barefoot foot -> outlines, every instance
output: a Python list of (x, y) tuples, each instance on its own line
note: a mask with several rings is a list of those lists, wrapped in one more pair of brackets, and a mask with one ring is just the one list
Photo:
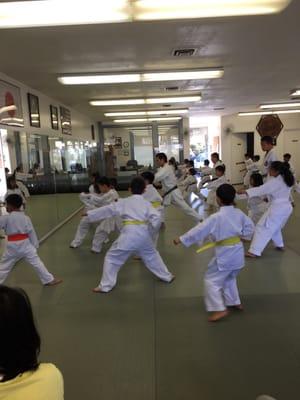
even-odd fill
[(59, 284), (63, 282), (62, 279), (54, 278), (52, 281), (44, 285), (45, 286), (54, 286)]
[(228, 316), (229, 314), (230, 313), (226, 310), (222, 311), (213, 312), (208, 319), (209, 322), (216, 322)]

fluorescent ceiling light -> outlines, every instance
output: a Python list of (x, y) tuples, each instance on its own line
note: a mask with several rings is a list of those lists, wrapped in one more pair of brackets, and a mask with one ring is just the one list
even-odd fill
[(133, 116), (162, 115), (169, 115), (184, 114), (188, 113), (188, 109), (183, 109), (179, 110), (173, 109), (175, 110), (166, 110), (142, 111), (122, 112), (111, 112), (103, 114), (107, 117), (116, 117), (129, 116)]
[(300, 96), (300, 89), (299, 89), (295, 90), (295, 91), (291, 93), (291, 96), (298, 96), (296, 97)]
[(43, 26), (72, 25), (109, 23), (114, 22), (125, 22), (131, 20), (131, 16), (128, 12), (128, 0), (110, 0), (106, 2), (97, 0), (73, 1), (65, 0), (42, 0), (38, 1), (26, 1), (0, 2), (0, 28), (32, 27)]
[(161, 121), (169, 121), (173, 120), (174, 121), (182, 119), (182, 117), (165, 117), (161, 118), (159, 117), (157, 118), (147, 118), (129, 119), (117, 119), (113, 121), (116, 123), (127, 123), (140, 122), (144, 122)]
[(157, 104), (178, 103), (193, 102), (197, 102), (201, 100), (201, 96), (199, 94), (198, 96), (176, 97), (171, 97), (167, 98), (167, 97), (158, 98), (136, 99), (128, 99), (106, 100), (94, 100), (90, 101), (90, 105), (95, 106), (107, 106), (128, 105), (132, 105), (153, 104)]
[(260, 105), (260, 108), (262, 109), (266, 109), (283, 108), (296, 107), (300, 107), (300, 103), (299, 102), (295, 102), (293, 103), (284, 103), (268, 104), (264, 104)]
[(133, 3), (134, 11), (134, 16), (136, 20), (154, 20), (177, 19), (218, 17), (235, 16), (247, 15), (270, 14), (282, 11), (289, 4), (291, 0), (138, 0)]
[(285, 114), (300, 113), (300, 110), (272, 110), (272, 111), (250, 112), (241, 112), (237, 115), (242, 116), (249, 116), (264, 115), (281, 114)]
[(211, 69), (196, 70), (184, 71), (155, 72), (151, 73), (139, 73), (117, 74), (110, 75), (106, 74), (79, 75), (73, 76), (62, 76), (57, 79), (61, 84), (68, 85), (79, 85), (102, 84), (120, 83), (147, 82), (181, 80), (195, 80), (221, 78), (225, 71), (221, 68)]

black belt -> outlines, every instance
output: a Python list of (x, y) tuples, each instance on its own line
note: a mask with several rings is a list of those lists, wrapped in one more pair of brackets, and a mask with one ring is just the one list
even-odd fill
[(179, 187), (177, 185), (173, 187), (167, 191), (167, 192), (162, 195), (162, 198), (164, 198), (173, 191), (177, 189)]

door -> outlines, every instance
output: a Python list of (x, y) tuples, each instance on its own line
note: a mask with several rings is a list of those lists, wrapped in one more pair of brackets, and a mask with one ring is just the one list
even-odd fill
[[(297, 179), (299, 178), (300, 174), (300, 156), (299, 158), (300, 150), (300, 133), (298, 130), (292, 131), (285, 131), (284, 134), (284, 141), (283, 145), (284, 153), (290, 153), (292, 157), (291, 158), (291, 163), (296, 172)], [(278, 157), (280, 156), (278, 153)]]
[(244, 164), (236, 164), (244, 161), (244, 155), (247, 151), (247, 135), (243, 133), (233, 133), (231, 137), (231, 184), (239, 184), (243, 183), (243, 178), (246, 172), (239, 172), (245, 168)]

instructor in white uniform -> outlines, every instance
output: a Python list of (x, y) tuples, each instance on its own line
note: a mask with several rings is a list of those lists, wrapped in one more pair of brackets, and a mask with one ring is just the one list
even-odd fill
[(264, 152), (265, 150), (265, 155), (263, 160), (263, 164), (261, 170), (262, 174), (264, 178), (267, 178), (272, 162), (277, 161), (278, 161), (278, 158), (274, 149), (274, 141), (272, 137), (270, 136), (263, 136), (261, 139), (261, 147)]

